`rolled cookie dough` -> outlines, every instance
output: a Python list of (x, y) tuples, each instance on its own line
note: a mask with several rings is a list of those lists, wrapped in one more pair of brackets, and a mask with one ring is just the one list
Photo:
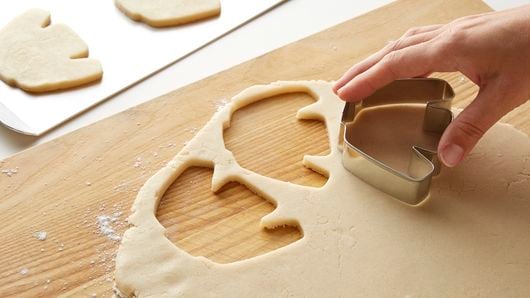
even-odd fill
[[(343, 104), (331, 91), (332, 83), (320, 81), (282, 82), (250, 87), (234, 97), (230, 103), (218, 112), (174, 158), (145, 183), (137, 195), (128, 221), (132, 225), (125, 233), (117, 255), (115, 276), (116, 288), (125, 296), (152, 297), (443, 297), (526, 297), (530, 289), (530, 138), (506, 124), (497, 124), (490, 130), (463, 164), (455, 169), (445, 169), (433, 182), (430, 198), (420, 205), (412, 207), (398, 201), (362, 182), (343, 168), (337, 147), (339, 124)], [(261, 219), (262, 228), (272, 228), (283, 225), (298, 225), (303, 231), (303, 238), (291, 244), (261, 256), (228, 264), (219, 264), (203, 257), (195, 257), (176, 246), (165, 236), (165, 229), (155, 216), (159, 201), (168, 187), (187, 169), (194, 166), (213, 167), (212, 191), (219, 190), (226, 182), (237, 181), (275, 205), (276, 209)], [(321, 120), (326, 124), (331, 151), (328, 156), (304, 156), (304, 165), (330, 177), (322, 188), (301, 186), (263, 176), (241, 167), (223, 142), (223, 130), (229, 127), (231, 116), (236, 110), (259, 100), (280, 94), (304, 91), (315, 98), (316, 102), (299, 110), (297, 118)]]
[(216, 16), (220, 14), (221, 6), (219, 0), (115, 0), (117, 7), (129, 17), (134, 20), (143, 22), (154, 27), (165, 27), (178, 25), (192, 22), (211, 17)]
[(4, 28), (0, 32), (0, 79), (9, 84), (30, 92), (44, 92), (75, 87), (98, 80), (102, 77), (102, 66), (97, 60), (88, 59), (88, 48), (81, 38), (65, 25), (61, 24), (50, 25), (50, 13), (39, 9), (31, 9), (13, 20)]

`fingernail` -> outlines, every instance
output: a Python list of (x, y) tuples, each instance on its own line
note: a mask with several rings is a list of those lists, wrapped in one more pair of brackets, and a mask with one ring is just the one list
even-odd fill
[(463, 158), (464, 153), (464, 149), (458, 145), (456, 144), (449, 144), (442, 150), (442, 154), (441, 156), (443, 161), (446, 166), (452, 167), (456, 166)]

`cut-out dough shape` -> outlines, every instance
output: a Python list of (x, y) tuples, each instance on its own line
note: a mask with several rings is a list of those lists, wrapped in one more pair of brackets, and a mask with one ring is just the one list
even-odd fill
[[(508, 125), (498, 123), (490, 130), (465, 162), (456, 169), (446, 169), (433, 182), (430, 199), (415, 208), (402, 203), (364, 183), (343, 168), (337, 146), (340, 116), (344, 104), (331, 92), (332, 83), (320, 81), (299, 82), (280, 82), (250, 87), (234, 97), (230, 103), (216, 114), (178, 154), (175, 158), (148, 180), (138, 193), (128, 220), (132, 226), (125, 233), (117, 255), (115, 277), (116, 287), (123, 296), (156, 297), (379, 297), (483, 296), (524, 297), (530, 292), (530, 174), (530, 138)], [(219, 264), (202, 257), (194, 257), (174, 245), (165, 235), (165, 230), (155, 216), (158, 204), (165, 191), (179, 175), (192, 166), (213, 167), (212, 192), (217, 190), (230, 181), (240, 182), (257, 194), (275, 204), (276, 210), (261, 219), (261, 227), (271, 228), (281, 225), (299, 225), (305, 235), (301, 240), (261, 256), (228, 264)], [(331, 152), (326, 156), (304, 156), (304, 165), (329, 176), (328, 182), (321, 188), (305, 187), (269, 178), (240, 167), (231, 152), (226, 149), (223, 140), (223, 130), (229, 126), (231, 115), (239, 108), (272, 96), (294, 92), (305, 92), (315, 98), (316, 102), (299, 110), (297, 118), (323, 120), (327, 126)]]
[(82, 85), (98, 80), (102, 77), (102, 68), (100, 63), (96, 60), (88, 58), (88, 48), (81, 38), (65, 25), (61, 24), (51, 24), (50, 13), (39, 9), (31, 9), (13, 20), (0, 31), (0, 79), (10, 85), (16, 86), (28, 92), (44, 92), (70, 88)]
[(192, 22), (219, 15), (221, 10), (220, 0), (115, 0), (116, 6), (130, 18), (136, 21), (140, 21), (154, 27), (165, 27), (178, 25)]

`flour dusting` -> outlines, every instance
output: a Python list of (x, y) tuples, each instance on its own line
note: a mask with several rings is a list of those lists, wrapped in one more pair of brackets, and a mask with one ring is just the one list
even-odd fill
[(1, 169), (1, 173), (9, 177), (11, 177), (16, 174), (18, 173), (18, 167), (10, 169)]
[(109, 215), (98, 215), (97, 218), (97, 223), (101, 234), (106, 236), (109, 239), (115, 241), (120, 241), (121, 237), (117, 234), (113, 226), (119, 219), (119, 218), (122, 214), (122, 212), (114, 212), (113, 214)]
[(37, 239), (41, 241), (42, 241), (46, 240), (47, 236), (47, 232), (45, 231), (38, 231), (34, 233), (33, 236)]
[(221, 101), (216, 104), (216, 112), (218, 112), (225, 108), (230, 102), (228, 99), (222, 99)]

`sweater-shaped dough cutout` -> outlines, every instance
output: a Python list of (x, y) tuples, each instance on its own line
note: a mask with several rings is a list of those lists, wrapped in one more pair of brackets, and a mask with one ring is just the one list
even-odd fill
[(99, 61), (88, 58), (88, 48), (84, 41), (67, 26), (62, 24), (56, 24), (50, 25), (51, 20), (50, 13), (39, 9), (31, 9), (13, 20), (5, 27), (0, 30), (0, 79), (9, 85), (16, 86), (26, 91), (37, 93), (66, 89), (75, 87), (99, 80), (102, 76), (102, 68)]

